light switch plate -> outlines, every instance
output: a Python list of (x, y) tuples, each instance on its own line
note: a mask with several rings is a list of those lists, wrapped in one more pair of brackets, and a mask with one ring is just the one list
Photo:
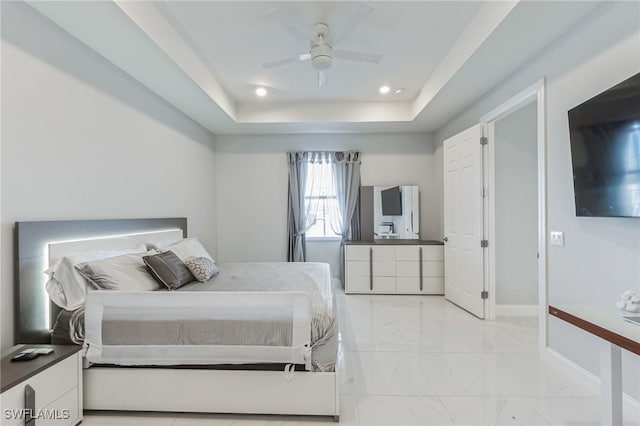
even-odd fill
[(565, 246), (564, 239), (564, 232), (556, 231), (551, 231), (550, 235), (550, 239), (551, 245), (560, 247), (564, 247)]

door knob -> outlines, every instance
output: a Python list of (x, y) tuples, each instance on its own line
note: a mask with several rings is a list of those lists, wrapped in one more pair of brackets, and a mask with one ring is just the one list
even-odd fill
[(443, 240), (444, 242), (448, 242), (448, 237), (444, 237)]

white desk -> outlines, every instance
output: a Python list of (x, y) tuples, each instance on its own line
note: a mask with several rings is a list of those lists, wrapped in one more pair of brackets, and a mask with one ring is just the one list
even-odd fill
[(630, 323), (624, 320), (622, 316), (640, 316), (640, 314), (626, 313), (619, 310), (614, 307), (585, 305), (562, 305), (555, 307), (549, 305), (549, 314), (554, 316), (597, 336), (604, 340), (601, 352), (600, 372), (602, 392), (602, 425), (623, 425), (622, 406), (622, 391), (621, 348), (640, 356), (640, 325)]

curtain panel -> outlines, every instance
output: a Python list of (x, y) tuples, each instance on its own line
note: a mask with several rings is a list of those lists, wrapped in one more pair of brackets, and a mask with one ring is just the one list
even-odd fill
[[(337, 197), (337, 203), (339, 210), (338, 220), (339, 222), (337, 227), (333, 229), (336, 234), (340, 235), (341, 239), (339, 270), (339, 277), (344, 285), (344, 242), (353, 237), (352, 232), (353, 217), (359, 204), (360, 174), (360, 152), (336, 152), (332, 163), (334, 178), (334, 184)], [(359, 226), (357, 229), (359, 234)]]
[(305, 201), (305, 191), (313, 193), (318, 187), (314, 181), (309, 181), (309, 164), (330, 164), (333, 175), (334, 189), (336, 194), (338, 211), (332, 217), (330, 226), (333, 232), (340, 236), (342, 242), (359, 234), (359, 218), (354, 218), (359, 202), (360, 172), (360, 153), (355, 151), (309, 151), (307, 152), (287, 152), (289, 184), (288, 182), (288, 261), (295, 262), (302, 262), (306, 260), (306, 248), (305, 233), (313, 225), (315, 217), (311, 203)]

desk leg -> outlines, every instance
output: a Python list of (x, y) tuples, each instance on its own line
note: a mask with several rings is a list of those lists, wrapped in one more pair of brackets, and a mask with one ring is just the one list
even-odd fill
[(623, 414), (622, 405), (622, 376), (621, 353), (621, 348), (609, 342), (602, 342), (600, 371), (601, 381), (601, 397), (602, 405), (601, 409), (602, 421), (602, 425), (622, 425)]

